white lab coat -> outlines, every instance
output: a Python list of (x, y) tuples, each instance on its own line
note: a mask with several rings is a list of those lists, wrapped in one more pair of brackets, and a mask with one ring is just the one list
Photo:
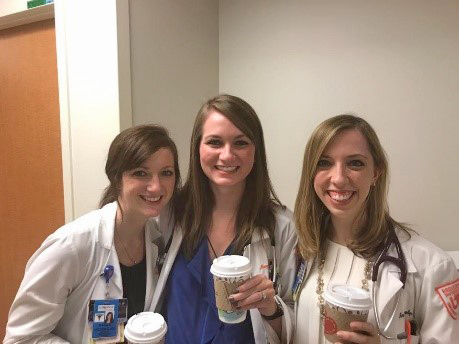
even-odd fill
[[(119, 263), (113, 240), (117, 203), (111, 203), (98, 210), (93, 211), (62, 227), (48, 237), (27, 263), (23, 280), (10, 310), (4, 343), (88, 343), (91, 336), (91, 329), (88, 325), (88, 300), (93, 299), (104, 299), (106, 287), (105, 279), (100, 275), (107, 264), (114, 265), (114, 274), (109, 283), (109, 297), (118, 298), (123, 297), (122, 279)], [(160, 235), (155, 221), (148, 221), (145, 232), (147, 280), (146, 291), (145, 310), (149, 309), (158, 277), (156, 268), (157, 246), (152, 243)]]
[[(416, 344), (441, 343), (446, 344), (459, 342), (459, 299), (459, 274), (455, 265), (450, 256), (430, 242), (415, 233), (411, 233), (411, 240), (402, 230), (396, 230), (407, 264), (407, 277), (406, 286), (402, 290), (402, 284), (399, 279), (399, 271), (393, 264), (385, 263), (381, 266), (378, 276), (378, 286), (377, 302), (382, 328), (387, 325), (396, 304), (399, 290), (401, 293), (400, 300), (396, 310), (396, 314), (387, 332), (391, 336), (404, 332), (405, 320), (415, 320), (418, 327), (418, 332), (416, 336), (412, 336), (411, 343)], [(456, 301), (452, 300), (456, 307), (449, 312), (443, 303), (442, 299), (435, 289), (448, 284), (456, 285)], [(406, 340), (390, 340), (380, 337), (382, 343), (406, 343)], [(376, 321), (372, 309), (367, 320), (376, 326)], [(397, 257), (396, 251), (393, 244), (388, 253), (392, 256)], [(299, 327), (306, 322), (301, 322), (301, 316), (295, 309)], [(305, 280), (313, 264), (309, 264), (304, 280)], [(318, 295), (310, 295), (316, 298)]]
[[(277, 259), (280, 286), (278, 291), (279, 299), (282, 303), (284, 311), (282, 327), (282, 337), (280, 341), (276, 333), (272, 328), (267, 321), (263, 319), (257, 309), (250, 310), (251, 317), (255, 340), (257, 344), (273, 343), (290, 343), (293, 336), (293, 327), (294, 323), (293, 312), (292, 286), (294, 279), (296, 259), (294, 253), (297, 242), (297, 238), (292, 218), (292, 212), (286, 209), (284, 210), (279, 209), (276, 214), (275, 241), (275, 252)], [(180, 229), (176, 229), (158, 281), (157, 287), (154, 293), (151, 305), (151, 311), (159, 312), (161, 308), (163, 294), (168, 278), (170, 272), (181, 245), (183, 235)], [(271, 246), (268, 234), (264, 233), (263, 237), (255, 233), (252, 237), (250, 248), (246, 248), (243, 254), (250, 259), (253, 267), (252, 275), (261, 274), (260, 267), (268, 265), (268, 255), (270, 255)], [(268, 276), (266, 269), (262, 271)], [(171, 229), (163, 229), (165, 232)]]

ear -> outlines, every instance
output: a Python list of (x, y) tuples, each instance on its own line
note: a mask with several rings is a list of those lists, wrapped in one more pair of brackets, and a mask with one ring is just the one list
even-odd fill
[(381, 170), (380, 169), (375, 167), (374, 172), (372, 185), (375, 186), (376, 183), (378, 179), (381, 174)]

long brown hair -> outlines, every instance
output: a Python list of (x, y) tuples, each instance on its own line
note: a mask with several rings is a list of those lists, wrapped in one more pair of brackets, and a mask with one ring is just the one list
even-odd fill
[(160, 148), (166, 148), (170, 150), (173, 156), (174, 160), (175, 183), (173, 195), (170, 202), (173, 213), (177, 207), (177, 197), (179, 188), (181, 183), (177, 149), (175, 144), (169, 135), (167, 129), (158, 125), (138, 125), (127, 129), (118, 134), (112, 142), (109, 149), (105, 170), (107, 176), (109, 180), (109, 185), (104, 191), (99, 204), (100, 207), (112, 202), (118, 201), (121, 191), (123, 173), (138, 167)]
[(204, 123), (211, 111), (216, 111), (224, 116), (229, 120), (251, 140), (255, 147), (255, 161), (252, 169), (247, 178), (244, 192), (238, 210), (236, 218), (236, 238), (233, 244), (235, 254), (241, 253), (244, 247), (250, 240), (254, 230), (266, 230), (272, 241), (274, 237), (275, 219), (275, 204), (282, 206), (273, 189), (268, 172), (262, 126), (255, 111), (247, 102), (235, 96), (223, 94), (209, 100), (203, 104), (198, 113), (195, 121), (191, 139), (189, 168), (188, 175), (181, 194), (181, 204), (178, 219), (184, 233), (184, 238), (182, 246), (186, 258), (191, 258), (197, 246), (206, 233), (209, 227), (214, 204), (214, 197), (207, 178), (201, 167), (199, 149), (202, 137), (202, 131)]
[(360, 131), (366, 140), (373, 159), (375, 168), (378, 172), (378, 177), (368, 194), (363, 212), (365, 212), (364, 222), (358, 234), (348, 246), (353, 252), (366, 258), (370, 258), (379, 252), (386, 239), (390, 229), (398, 226), (408, 233), (409, 229), (403, 224), (396, 221), (390, 216), (387, 201), (389, 178), (389, 169), (386, 154), (376, 133), (369, 123), (362, 118), (351, 114), (343, 114), (328, 119), (321, 123), (313, 132), (305, 148), (301, 181), (295, 204), (294, 215), (295, 222), (298, 233), (298, 246), (301, 256), (305, 259), (311, 259), (319, 253), (328, 235), (326, 223), (329, 212), (317, 195), (314, 189), (314, 180), (319, 160), (329, 142), (338, 134), (345, 130), (356, 129)]

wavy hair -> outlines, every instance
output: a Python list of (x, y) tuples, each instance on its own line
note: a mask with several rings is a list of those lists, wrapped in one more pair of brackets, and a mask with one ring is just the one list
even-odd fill
[(350, 114), (343, 114), (328, 119), (321, 123), (313, 132), (305, 148), (302, 172), (299, 189), (295, 203), (294, 214), (295, 223), (298, 233), (298, 251), (304, 259), (310, 259), (316, 256), (321, 250), (328, 235), (327, 220), (329, 212), (314, 190), (314, 180), (319, 160), (330, 141), (342, 131), (354, 129), (359, 130), (366, 139), (378, 176), (367, 197), (365, 205), (360, 215), (363, 220), (357, 236), (347, 245), (353, 252), (365, 258), (370, 258), (380, 251), (391, 228), (399, 227), (408, 233), (410, 229), (403, 224), (396, 221), (390, 216), (387, 201), (389, 178), (389, 169), (387, 157), (376, 133), (367, 121), (360, 117)]
[(256, 113), (252, 107), (242, 99), (232, 95), (222, 94), (209, 100), (202, 105), (196, 117), (191, 138), (189, 169), (186, 181), (181, 192), (178, 220), (182, 228), (184, 235), (182, 247), (186, 257), (190, 259), (199, 243), (206, 233), (210, 225), (211, 217), (214, 206), (214, 197), (207, 177), (201, 169), (199, 148), (201, 143), (203, 126), (210, 112), (215, 111), (223, 115), (229, 120), (251, 140), (255, 147), (255, 159), (253, 167), (246, 180), (246, 184), (236, 218), (236, 238), (234, 242), (234, 254), (242, 253), (244, 247), (250, 240), (254, 230), (266, 230), (273, 241), (275, 224), (275, 204), (282, 206), (274, 191), (268, 172), (262, 126)]

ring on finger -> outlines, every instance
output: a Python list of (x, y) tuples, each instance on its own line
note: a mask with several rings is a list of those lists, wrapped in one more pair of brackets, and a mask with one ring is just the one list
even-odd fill
[(261, 301), (264, 301), (267, 297), (266, 293), (264, 292), (266, 291), (262, 291), (261, 294)]

